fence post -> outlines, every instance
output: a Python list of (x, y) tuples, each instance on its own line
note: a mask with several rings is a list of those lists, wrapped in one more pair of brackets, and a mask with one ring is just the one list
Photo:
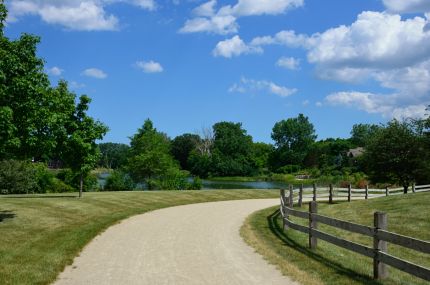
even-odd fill
[(280, 189), (280, 194), (281, 198), (285, 205), (285, 189)]
[(331, 184), (329, 184), (329, 203), (332, 204), (333, 202), (333, 185)]
[(386, 191), (386, 196), (389, 196), (389, 189), (387, 185), (385, 189), (386, 190), (385, 193)]
[(301, 207), (302, 207), (303, 191), (303, 184), (301, 184), (300, 187), (299, 191), (299, 195), (298, 206)]
[(377, 234), (379, 230), (387, 230), (387, 217), (386, 213), (380, 212), (374, 212), (374, 225), (375, 229), (374, 242), (373, 240), (374, 246), (374, 250), (375, 252), (373, 260), (374, 275), (374, 279), (383, 279), (388, 277), (388, 270), (387, 265), (379, 261), (379, 252), (387, 252), (387, 242), (379, 239)]
[(289, 207), (292, 208), (293, 208), (293, 187), (290, 183), (289, 188)]
[[(283, 229), (286, 230), (288, 229), (288, 225), (286, 224), (285, 220), (288, 216), (287, 217), (287, 212), (284, 207), (283, 209), (284, 215), (283, 219), (282, 217), (283, 225)], [(283, 205), (281, 203), (281, 206), (282, 208), (284, 204), (285, 206), (286, 200), (285, 193), (285, 189), (280, 189), (281, 201), (282, 199)]]
[(349, 184), (348, 187), (348, 202), (352, 201), (351, 200), (351, 193), (352, 195), (351, 188), (351, 184)]
[(366, 183), (365, 188), (365, 199), (368, 199), (368, 194), (369, 188), (368, 190), (368, 186)]
[(312, 235), (312, 231), (313, 229), (317, 229), (317, 223), (313, 218), (312, 214), (315, 213), (316, 215), (317, 211), (317, 202), (315, 201), (313, 201), (309, 203), (309, 245), (310, 249), (316, 249), (317, 245), (317, 238)]
[(317, 200), (317, 196), (316, 191), (317, 190), (316, 185), (317, 184), (313, 183), (313, 201), (316, 201)]
[(415, 183), (413, 183), (412, 186), (412, 191), (414, 194), (416, 189), (415, 188)]

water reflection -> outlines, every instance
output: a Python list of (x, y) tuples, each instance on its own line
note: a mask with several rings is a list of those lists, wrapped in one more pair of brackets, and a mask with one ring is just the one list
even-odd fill
[(234, 181), (218, 181), (206, 180), (202, 180), (203, 190), (228, 189), (274, 189), (287, 188), (289, 184), (275, 181), (248, 181), (244, 182)]

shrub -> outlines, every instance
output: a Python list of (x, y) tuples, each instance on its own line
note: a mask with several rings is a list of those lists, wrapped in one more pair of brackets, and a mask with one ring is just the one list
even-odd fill
[(128, 174), (124, 172), (119, 170), (116, 170), (111, 173), (111, 175), (107, 177), (106, 182), (106, 183), (103, 190), (108, 191), (123, 191), (132, 190), (134, 189), (136, 185)]
[[(76, 173), (75, 173), (70, 169), (66, 168), (58, 172), (57, 177), (59, 179), (71, 187), (75, 190), (79, 189), (80, 179), (80, 175)], [(92, 191), (96, 191), (98, 189), (97, 184), (98, 186), (97, 175), (91, 173), (84, 177), (83, 186), (83, 191), (88, 192)]]
[(35, 167), (29, 162), (14, 160), (2, 160), (0, 163), (0, 193), (5, 194), (16, 194), (33, 193), (37, 191), (38, 189), (36, 171)]
[(299, 171), (300, 170), (300, 166), (298, 165), (288, 164), (290, 165), (281, 166), (283, 167), (278, 168), (277, 173), (288, 174), (295, 173)]
[(174, 168), (172, 168), (167, 171), (165, 175), (162, 176), (157, 179), (152, 181), (154, 186), (156, 186), (152, 188), (163, 190), (184, 190), (188, 188), (187, 176), (185, 172), (178, 170)]
[(180, 171), (173, 168), (168, 170), (166, 174), (157, 178), (158, 179), (152, 179), (147, 181), (148, 189), (169, 190), (197, 190), (201, 189), (202, 185), (201, 178), (195, 177), (191, 183), (188, 180), (189, 173), (186, 171)]
[(71, 186), (65, 183), (59, 179), (55, 177), (51, 180), (51, 183), (47, 189), (46, 187), (46, 193), (56, 193), (73, 192), (76, 190)]
[(202, 182), (200, 178), (198, 177), (194, 177), (192, 183), (189, 184), (187, 190), (200, 190), (202, 187)]

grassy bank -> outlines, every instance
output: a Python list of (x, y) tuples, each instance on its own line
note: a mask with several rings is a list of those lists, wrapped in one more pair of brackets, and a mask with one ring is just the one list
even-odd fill
[[(290, 229), (287, 233), (282, 230), (282, 223), (277, 208), (270, 208), (255, 213), (249, 217), (241, 229), (241, 233), (245, 240), (269, 261), (277, 266), (285, 274), (304, 284), (428, 284), (428, 282), (393, 268), (389, 267), (390, 277), (382, 282), (377, 282), (372, 279), (373, 271), (371, 259), (335, 246), (321, 240), (318, 241), (318, 247), (316, 251), (309, 251), (308, 246), (308, 237), (304, 234)], [(373, 226), (373, 211), (383, 211), (388, 213), (388, 229), (393, 232), (414, 237), (425, 240), (430, 240), (430, 212), (428, 208), (430, 200), (430, 193), (421, 193), (417, 194), (395, 196), (363, 201), (359, 201), (329, 205), (320, 203), (318, 211), (325, 215), (366, 225)], [(390, 254), (416, 263), (430, 268), (430, 255), (422, 254), (389, 243), (388, 249)], [(351, 233), (320, 224), (318, 229), (369, 246), (374, 245), (371, 238)], [(306, 224), (306, 220), (291, 217), (295, 223)], [(307, 204), (300, 210), (307, 211)]]
[(85, 193), (83, 199), (77, 199), (75, 194), (60, 195), (8, 196), (0, 196), (0, 284), (47, 284), (53, 281), (66, 265), (71, 264), (73, 259), (88, 242), (105, 229), (121, 220), (130, 216), (161, 208), (185, 204), (213, 201), (260, 198), (270, 198), (277, 197), (279, 191), (259, 190), (235, 190), (233, 191), (174, 191), (142, 192), (117, 192)]

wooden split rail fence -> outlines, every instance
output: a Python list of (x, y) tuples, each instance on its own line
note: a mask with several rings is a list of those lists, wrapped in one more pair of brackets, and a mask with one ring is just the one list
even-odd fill
[[(280, 201), (281, 199), (280, 211), (283, 221), (284, 230), (293, 229), (309, 235), (309, 246), (312, 250), (316, 248), (318, 239), (321, 239), (332, 244), (363, 255), (373, 259), (373, 275), (375, 279), (385, 279), (388, 275), (387, 265), (391, 266), (425, 280), (430, 281), (430, 269), (390, 255), (387, 251), (387, 244), (391, 243), (415, 250), (423, 253), (430, 254), (430, 242), (421, 240), (387, 231), (387, 214), (380, 212), (374, 212), (374, 226), (372, 227), (341, 220), (317, 214), (317, 203), (315, 199), (309, 203), (309, 212), (306, 212), (293, 209), (294, 199), (292, 186), (288, 192), (281, 188)], [(318, 223), (320, 223), (351, 232), (373, 237), (373, 247), (370, 247), (346, 240), (318, 230)], [(289, 219), (289, 215), (308, 220), (308, 226), (304, 226), (293, 222)], [(415, 191), (430, 188), (430, 184), (425, 187), (421, 186), (415, 186)], [(349, 197), (351, 197), (351, 189), (349, 186)], [(316, 197), (314, 187), (313, 188), (314, 193), (312, 198)]]
[[(305, 187), (301, 185), (295, 188), (291, 184), (289, 188), (290, 192), (292, 191), (292, 198), (300, 207), (302, 204), (304, 199), (315, 201), (327, 201), (331, 203), (336, 200), (337, 201), (345, 200), (349, 201), (359, 199), (366, 199), (394, 195), (404, 194), (404, 187), (396, 188), (391, 188), (387, 187), (384, 189), (370, 189), (366, 184), (365, 189), (353, 189), (351, 185), (346, 188), (333, 187), (331, 184), (327, 187), (317, 187), (315, 183), (310, 187)], [(408, 189), (407, 193), (414, 193), (430, 191), (430, 185), (417, 185), (413, 184), (410, 190)]]

